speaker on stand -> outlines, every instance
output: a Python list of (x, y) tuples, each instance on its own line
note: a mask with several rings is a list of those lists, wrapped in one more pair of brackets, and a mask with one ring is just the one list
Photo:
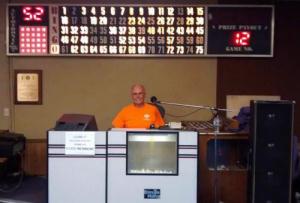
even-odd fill
[(248, 189), (248, 203), (290, 203), (291, 201), (292, 164), (292, 145), (293, 131), (294, 109), (294, 101), (251, 101), (251, 120), (249, 140), (250, 141), (249, 162)]

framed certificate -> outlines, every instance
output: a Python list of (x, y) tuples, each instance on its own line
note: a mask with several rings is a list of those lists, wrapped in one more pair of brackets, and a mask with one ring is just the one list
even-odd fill
[(42, 70), (15, 70), (14, 79), (14, 88), (15, 104), (36, 104), (38, 105), (42, 104)]

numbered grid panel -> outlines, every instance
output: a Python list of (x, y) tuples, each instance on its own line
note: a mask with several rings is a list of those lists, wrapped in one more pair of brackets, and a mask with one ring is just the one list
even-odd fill
[(79, 6), (67, 7), (63, 6), (59, 7), (60, 37), (60, 54), (90, 54), (145, 55), (143, 54), (158, 55), (164, 54), (171, 55), (204, 55), (204, 21), (205, 10), (203, 6), (195, 7), (153, 7), (137, 6), (133, 7), (93, 6)]

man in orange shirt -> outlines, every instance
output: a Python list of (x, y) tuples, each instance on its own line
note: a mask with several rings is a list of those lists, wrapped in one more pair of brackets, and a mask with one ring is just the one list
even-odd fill
[(148, 104), (144, 102), (146, 93), (145, 90), (144, 86), (139, 84), (138, 84), (131, 86), (131, 95), (133, 103), (123, 108), (117, 115), (114, 119), (112, 123), (113, 127), (118, 128), (148, 128), (153, 127), (157, 128), (164, 125), (164, 121), (161, 116), (160, 113), (156, 107), (152, 105)]

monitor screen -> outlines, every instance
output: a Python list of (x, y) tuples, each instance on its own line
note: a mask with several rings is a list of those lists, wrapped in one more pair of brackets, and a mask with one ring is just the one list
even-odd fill
[(127, 135), (127, 174), (130, 175), (178, 175), (178, 132), (162, 131), (149, 131), (139, 132), (135, 131), (129, 132), (128, 130)]

